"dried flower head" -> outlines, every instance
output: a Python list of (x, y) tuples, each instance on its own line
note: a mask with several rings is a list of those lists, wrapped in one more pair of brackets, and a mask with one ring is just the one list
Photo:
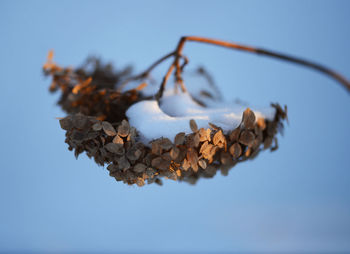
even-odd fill
[[(277, 134), (283, 131), (283, 123), (287, 116), (287, 107), (282, 108), (279, 104), (272, 104), (270, 113), (264, 114), (249, 108), (243, 109), (240, 119), (236, 114), (234, 119), (224, 121), (217, 112), (213, 119), (221, 119), (217, 122), (212, 122), (207, 112), (207, 100), (219, 100), (217, 89), (210, 75), (201, 67), (197, 72), (206, 78), (213, 89), (212, 93), (206, 90), (191, 95), (187, 92), (181, 75), (188, 61), (181, 53), (186, 41), (197, 41), (274, 57), (304, 65), (325, 73), (339, 81), (345, 88), (350, 90), (349, 82), (340, 75), (321, 66), (310, 62), (264, 50), (221, 41), (197, 37), (183, 37), (175, 50), (157, 61), (140, 75), (132, 76), (130, 67), (117, 71), (109, 64), (104, 64), (96, 58), (89, 58), (83, 66), (76, 69), (59, 67), (53, 60), (53, 51), (49, 52), (48, 61), (43, 67), (45, 75), (52, 76), (50, 92), (61, 91), (61, 96), (58, 103), (69, 115), (59, 121), (62, 129), (66, 131), (66, 141), (69, 150), (73, 151), (76, 157), (85, 152), (89, 158), (93, 158), (98, 165), (106, 165), (110, 175), (118, 181), (142, 186), (146, 183), (162, 184), (162, 178), (189, 182), (193, 184), (200, 178), (212, 178), (219, 169), (225, 176), (233, 166), (248, 159), (253, 159), (264, 149), (277, 150)], [(145, 80), (156, 66), (171, 56), (174, 60), (164, 78), (157, 93), (153, 96), (146, 96), (143, 90), (146, 86)], [(165, 85), (174, 70), (176, 84), (174, 94), (164, 96)], [(140, 85), (133, 89), (123, 91), (126, 84), (133, 80), (140, 80)], [(180, 86), (182, 95), (175, 94)], [(187, 110), (179, 105), (196, 109)], [(188, 115), (189, 110), (198, 115)], [(172, 110), (174, 107), (178, 107), (176, 112)]]

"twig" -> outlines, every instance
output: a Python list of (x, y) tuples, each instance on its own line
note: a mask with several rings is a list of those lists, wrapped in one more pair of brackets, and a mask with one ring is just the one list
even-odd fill
[[(159, 89), (155, 96), (158, 101), (162, 96), (167, 82), (170, 76), (175, 68), (175, 79), (176, 83), (180, 85), (182, 89), (182, 91), (186, 91), (186, 89), (181, 75), (184, 68), (188, 61), (187, 57), (184, 57), (182, 54), (183, 49), (186, 41), (190, 41), (204, 43), (248, 52), (271, 57), (301, 65), (308, 67), (323, 73), (331, 77), (339, 82), (350, 93), (350, 82), (340, 74), (326, 67), (316, 63), (299, 58), (275, 52), (268, 50), (238, 44), (219, 40), (200, 37), (194, 36), (183, 36), (180, 40), (177, 46), (176, 50), (166, 55), (158, 60), (154, 63), (147, 69), (139, 75), (130, 78), (123, 82), (123, 83), (120, 87), (121, 90), (129, 81), (146, 78), (153, 69), (165, 60), (171, 57), (174, 57), (174, 61), (172, 63), (163, 79)], [(180, 66), (180, 59), (184, 59), (184, 63)]]
[(122, 90), (125, 86), (125, 85), (131, 81), (138, 80), (145, 78), (147, 78), (152, 70), (156, 67), (161, 63), (171, 57), (175, 55), (177, 53), (174, 51), (162, 57), (155, 62), (148, 68), (144, 71), (138, 75), (131, 77), (127, 79), (119, 86), (118, 90)]

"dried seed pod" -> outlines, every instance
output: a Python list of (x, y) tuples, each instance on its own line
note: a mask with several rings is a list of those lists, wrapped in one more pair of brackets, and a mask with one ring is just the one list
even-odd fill
[(244, 130), (243, 130), (240, 135), (239, 140), (240, 143), (247, 146), (251, 146), (253, 143), (255, 139), (255, 136), (253, 132), (252, 131)]
[(255, 120), (256, 118), (254, 112), (248, 108), (243, 112), (242, 120), (243, 124), (246, 129), (253, 129), (255, 125)]
[(121, 124), (121, 125), (118, 126), (118, 135), (122, 137), (127, 137), (129, 133), (130, 129), (130, 125), (129, 125), (128, 121), (127, 121), (124, 119)]
[(240, 145), (238, 144), (240, 143), (235, 142), (237, 143), (235, 143), (232, 145), (231, 146), (229, 149), (230, 154), (232, 155), (234, 159), (238, 159), (239, 157), (242, 153), (242, 149)]
[(190, 122), (190, 127), (192, 131), (193, 132), (197, 132), (198, 131), (198, 127), (195, 121), (196, 120), (191, 119)]
[(177, 145), (183, 145), (185, 141), (185, 133), (183, 132), (181, 132), (177, 134), (174, 139), (174, 144)]
[(105, 133), (109, 136), (113, 136), (117, 135), (117, 133), (113, 126), (109, 122), (105, 121), (102, 122), (102, 127)]

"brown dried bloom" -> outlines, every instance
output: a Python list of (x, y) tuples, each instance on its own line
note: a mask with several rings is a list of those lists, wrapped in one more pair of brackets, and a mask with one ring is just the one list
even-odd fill
[[(107, 166), (110, 176), (114, 177), (117, 181), (142, 186), (146, 183), (153, 183), (162, 184), (161, 178), (184, 181), (194, 184), (200, 178), (212, 178), (219, 169), (223, 175), (227, 175), (230, 168), (239, 163), (256, 157), (260, 151), (267, 149), (276, 150), (278, 146), (276, 135), (283, 130), (283, 123), (287, 116), (287, 107), (282, 108), (279, 104), (270, 104), (275, 109), (273, 118), (258, 117), (254, 111), (248, 108), (243, 113), (241, 121), (237, 126), (225, 131), (219, 123), (208, 123), (206, 128), (200, 125), (193, 119), (188, 120), (189, 131), (180, 131), (171, 139), (164, 137), (155, 138), (149, 143), (144, 141), (144, 135), (134, 126), (130, 124), (131, 119), (127, 118), (126, 111), (136, 103), (145, 100), (155, 98), (158, 102), (162, 98), (165, 87), (170, 75), (174, 71), (176, 84), (183, 92), (187, 91), (181, 76), (188, 59), (182, 55), (182, 50), (186, 41), (193, 41), (217, 45), (279, 58), (306, 66), (325, 73), (339, 81), (346, 89), (350, 89), (349, 82), (340, 75), (319, 65), (292, 57), (264, 50), (221, 41), (197, 37), (183, 37), (175, 50), (157, 61), (144, 72), (136, 76), (131, 76), (131, 67), (118, 71), (113, 69), (112, 65), (101, 63), (97, 58), (89, 58), (83, 66), (76, 69), (59, 67), (53, 60), (53, 52), (49, 52), (48, 61), (43, 67), (45, 75), (52, 77), (50, 92), (61, 91), (61, 96), (58, 103), (69, 115), (59, 121), (62, 129), (66, 131), (66, 141), (69, 150), (73, 151), (76, 157), (85, 152), (89, 158), (93, 158), (98, 165)], [(137, 88), (122, 92), (125, 85), (132, 80), (144, 80), (157, 65), (171, 57), (175, 57), (158, 90), (154, 97), (147, 97), (142, 92), (146, 85), (143, 81)], [(205, 90), (191, 97), (195, 102), (205, 107), (207, 99), (212, 99), (216, 97)], [(198, 73), (206, 77), (215, 89), (211, 77), (201, 68)]]

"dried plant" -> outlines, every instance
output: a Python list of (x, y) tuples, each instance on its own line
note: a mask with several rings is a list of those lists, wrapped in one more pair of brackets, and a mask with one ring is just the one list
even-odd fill
[[(49, 52), (48, 61), (43, 67), (45, 75), (52, 76), (51, 92), (62, 91), (58, 104), (70, 115), (60, 120), (61, 128), (66, 131), (66, 142), (69, 146), (69, 150), (73, 150), (77, 158), (83, 151), (99, 165), (106, 165), (110, 173), (117, 181), (142, 186), (146, 183), (161, 183), (161, 178), (185, 181), (194, 183), (201, 177), (207, 178), (215, 175), (218, 170), (223, 174), (227, 174), (229, 169), (239, 162), (255, 158), (260, 151), (269, 148), (273, 151), (277, 149), (277, 134), (283, 130), (283, 122), (287, 117), (287, 107), (283, 108), (277, 104), (271, 104), (275, 111), (274, 119), (265, 119), (257, 116), (253, 111), (248, 108), (243, 112), (241, 124), (226, 133), (217, 123), (209, 123), (209, 128), (199, 128), (195, 120), (191, 119), (188, 123), (192, 133), (179, 132), (173, 140), (163, 137), (158, 138), (149, 143), (141, 142), (138, 130), (135, 126), (131, 126), (126, 116), (126, 112), (132, 105), (143, 100), (155, 99), (159, 102), (163, 95), (168, 80), (173, 71), (177, 86), (185, 93), (186, 89), (182, 76), (183, 71), (189, 60), (181, 54), (186, 41), (193, 41), (212, 44), (225, 47), (273, 57), (306, 66), (322, 72), (332, 77), (338, 81), (350, 92), (350, 85), (348, 81), (337, 73), (315, 63), (261, 49), (239, 45), (222, 41), (190, 36), (181, 38), (176, 50), (164, 56), (139, 75), (132, 76), (130, 67), (118, 71), (113, 69), (112, 64), (103, 64), (97, 59), (91, 58), (81, 67), (76, 69), (68, 68), (62, 68), (53, 62), (53, 52)], [(153, 97), (145, 96), (142, 90), (146, 85), (143, 81), (148, 78), (152, 70), (158, 65), (170, 57), (174, 59), (163, 79), (157, 93)], [(129, 81), (140, 81), (140, 85), (134, 89), (123, 91)], [(211, 77), (202, 67), (197, 72), (206, 78), (211, 85), (215, 87)], [(199, 98), (192, 96), (193, 100), (205, 107), (206, 102)], [(206, 93), (207, 98), (213, 97), (210, 93)]]

